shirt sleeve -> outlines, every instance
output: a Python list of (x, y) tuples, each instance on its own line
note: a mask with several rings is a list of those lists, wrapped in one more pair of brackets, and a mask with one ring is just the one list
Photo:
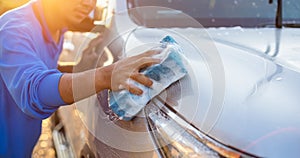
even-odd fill
[(0, 31), (0, 74), (11, 96), (20, 109), (25, 113), (30, 116), (36, 118), (46, 118), (50, 116), (58, 107), (65, 104), (60, 95), (58, 88), (59, 83), (62, 73), (55, 69), (48, 69), (44, 62), (38, 57), (35, 49), (33, 45), (33, 40), (23, 32), (15, 29), (14, 31), (8, 30)]

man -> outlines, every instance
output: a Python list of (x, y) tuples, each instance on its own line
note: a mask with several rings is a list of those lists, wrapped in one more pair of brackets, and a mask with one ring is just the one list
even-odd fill
[[(73, 102), (87, 97), (105, 89), (109, 89), (116, 91), (124, 88), (135, 94), (139, 95), (143, 92), (133, 85), (129, 85), (126, 81), (130, 78), (135, 80), (149, 87), (153, 84), (150, 79), (139, 73), (139, 69), (159, 62), (159, 60), (150, 57), (158, 52), (150, 51), (137, 56), (126, 58), (108, 66), (75, 73), (63, 73), (57, 69), (57, 60), (62, 49), (63, 35), (67, 27), (71, 25), (78, 24), (87, 17), (96, 4), (96, 0), (39, 0), (25, 4), (19, 8), (7, 12), (0, 17), (0, 106), (0, 157), (30, 157), (34, 146), (38, 139), (41, 131), (41, 123), (42, 119), (49, 117), (59, 106), (73, 103)], [(87, 48), (83, 54), (93, 57), (93, 48)], [(101, 36), (90, 43), (90, 47), (94, 47), (101, 40)], [(76, 82), (76, 91), (80, 92), (73, 96), (75, 90), (71, 83)], [(60, 70), (72, 70), (69, 68), (60, 67)], [(90, 59), (85, 57), (81, 59)]]

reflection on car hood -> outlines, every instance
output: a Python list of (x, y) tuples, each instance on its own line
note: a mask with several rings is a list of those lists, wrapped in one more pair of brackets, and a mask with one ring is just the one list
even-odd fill
[(300, 57), (300, 45), (295, 41), (299, 41), (300, 37), (300, 32), (298, 28), (292, 29), (293, 28), (275, 29), (266, 28), (254, 29), (248, 29), (237, 27), (229, 29), (207, 29), (213, 39), (217, 42), (234, 47), (243, 49), (255, 53), (255, 52), (259, 54), (262, 53), (275, 58), (274, 60), (279, 60), (278, 62), (290, 67), (300, 70), (300, 63), (299, 65)]
[[(300, 40), (300, 29), (285, 29), (281, 30), (271, 29), (243, 29), (235, 31), (231, 29), (226, 31), (220, 36), (220, 32), (209, 31), (211, 34), (221, 46), (217, 48), (228, 47), (231, 52), (221, 52), (226, 75), (226, 93), (222, 113), (213, 129), (210, 133), (210, 135), (221, 141), (249, 152), (258, 154), (259, 156), (276, 157), (293, 157), (300, 154), (299, 149), (300, 145), (295, 140), (300, 140), (300, 118), (299, 114), (300, 110), (300, 99), (298, 96), (300, 93), (300, 76), (299, 72), (300, 54), (300, 48), (296, 41)], [(244, 54), (249, 52), (256, 54), (264, 53), (268, 55), (266, 58), (253, 58)], [(240, 52), (244, 55), (235, 55)], [(238, 61), (246, 60), (242, 63)]]
[[(193, 73), (187, 81), (190, 85), (183, 83), (184, 87), (188, 86), (191, 93), (186, 95), (181, 94), (182, 98), (178, 101), (179, 105), (174, 107), (179, 113), (198, 128), (212, 137), (229, 146), (232, 146), (260, 156), (276, 157), (300, 155), (300, 143), (298, 143), (300, 139), (300, 72), (300, 46), (295, 42), (300, 40), (300, 29), (286, 29), (278, 30), (274, 28), (246, 29), (238, 27), (232, 28), (215, 28), (207, 29), (208, 33), (204, 35), (200, 33), (204, 29), (195, 29), (191, 28), (183, 29), (168, 29), (164, 30), (154, 29), (147, 29), (135, 30), (128, 39), (126, 45), (126, 50), (130, 50), (138, 45), (157, 41), (166, 34), (171, 34), (183, 47), (186, 52), (191, 50), (184, 42), (193, 44), (198, 43), (190, 39), (186, 40), (177, 39), (181, 37), (194, 36), (212, 41), (222, 60), (225, 75), (224, 82), (224, 96), (219, 96), (224, 102), (215, 109), (210, 111), (213, 95), (215, 94), (212, 90), (219, 90), (213, 88), (218, 81), (213, 82), (214, 78), (210, 76), (211, 72), (201, 55), (199, 57), (187, 55), (187, 59), (190, 64)], [(188, 93), (183, 90), (180, 93)]]

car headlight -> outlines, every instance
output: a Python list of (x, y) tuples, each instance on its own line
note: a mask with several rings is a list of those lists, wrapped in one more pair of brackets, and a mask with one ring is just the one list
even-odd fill
[(240, 157), (252, 157), (252, 156), (238, 151), (230, 148), (220, 143), (206, 135), (197, 129), (177, 115), (164, 105), (158, 98), (154, 98), (145, 108), (144, 110), (148, 123), (148, 127), (157, 148), (158, 154), (162, 157), (181, 157), (186, 158), (213, 157), (231, 157), (235, 158)]

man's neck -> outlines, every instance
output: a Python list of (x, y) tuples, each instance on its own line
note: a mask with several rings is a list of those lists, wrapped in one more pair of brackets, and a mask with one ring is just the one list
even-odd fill
[(58, 43), (60, 36), (60, 31), (65, 27), (63, 21), (62, 17), (56, 14), (59, 14), (59, 12), (57, 9), (56, 5), (60, 5), (58, 4), (54, 4), (56, 3), (52, 0), (40, 0), (42, 1), (42, 5), (44, 13), (45, 20), (48, 27), (51, 35), (53, 39), (56, 43)]

